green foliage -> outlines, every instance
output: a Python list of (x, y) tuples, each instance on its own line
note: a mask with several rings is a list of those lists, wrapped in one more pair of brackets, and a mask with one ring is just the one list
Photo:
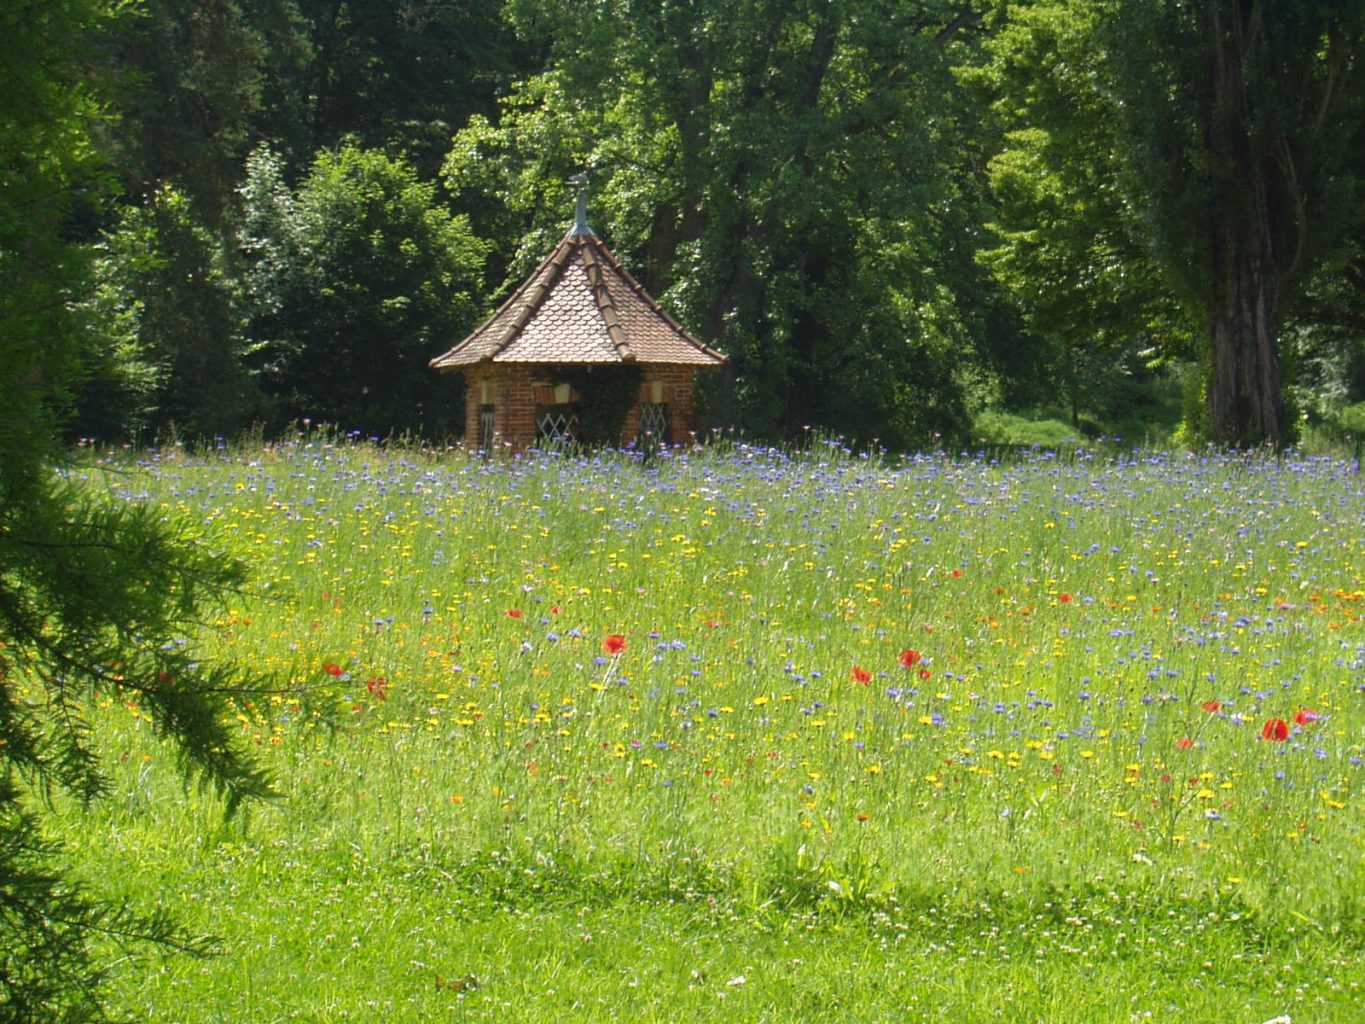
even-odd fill
[(140, 310), (118, 278), (120, 270), (106, 242), (96, 246), (86, 298), (75, 307), (83, 332), (84, 367), (73, 387), (72, 413), (65, 423), (67, 438), (111, 440), (140, 435), (148, 428), (157, 412), (156, 397), (161, 375), (147, 358), (139, 336)]
[(304, 81), (309, 47), (292, 0), (202, 0), (191, 9), (176, 0), (141, 0), (102, 37), (102, 48), (119, 71), (114, 100), (123, 117), (100, 128), (100, 148), (119, 173), (125, 196), (138, 205), (148, 202), (166, 182), (185, 194), (216, 229), (231, 215), (232, 188), (254, 136), (263, 129), (290, 139), (301, 139), (305, 121), (299, 84)]
[(45, 472), (41, 458), (54, 450), (55, 410), (64, 403), (81, 361), (73, 324), (65, 307), (83, 278), (86, 254), (67, 243), (60, 230), (79, 198), (99, 189), (99, 166), (83, 125), (100, 114), (100, 103), (78, 71), (80, 39), (112, 17), (111, 5), (95, 0), (57, 0), (51, 4), (34, 1), (8, 5), (0, 18), (0, 91), (7, 99), (0, 109), (0, 399), (6, 414), (0, 417), (0, 450), (5, 456), (0, 478), (0, 500), (38, 486)]
[(1160, 271), (1141, 241), (1141, 211), (1132, 199), (1130, 174), (1113, 142), (1120, 119), (1121, 98), (1104, 87), (1106, 52), (1095, 45), (1099, 5), (1084, 3), (1045, 3), (1015, 6), (987, 45), (992, 59), (979, 69), (964, 70), (964, 77), (993, 97), (993, 109), (1006, 129), (1005, 148), (991, 159), (988, 172), (997, 204), (990, 227), (1000, 243), (981, 252), (980, 259), (1015, 297), (1031, 328), (1052, 344), (1048, 378), (1065, 391), (1074, 423), (1079, 408), (1100, 405), (1108, 382), (1140, 353), (1171, 360), (1189, 351), (1194, 331), (1163, 286)]
[(755, 0), (746, 3), (561, 5), (513, 4), (510, 13), (521, 31), (551, 47), (550, 69), (522, 83), (504, 102), (498, 123), (475, 119), (456, 139), (444, 173), (452, 195), (505, 195), (504, 208), (478, 210), (477, 226), (501, 248), (515, 252), (507, 282), (519, 278), (565, 227), (571, 205), (564, 179), (584, 166), (595, 170), (591, 221), (642, 279), (688, 326), (732, 357), (733, 388), (712, 401), (712, 415), (767, 436), (797, 436), (811, 424), (900, 446), (962, 428), (973, 374), (988, 375), (1018, 335), (991, 284), (974, 263), (973, 217), (982, 198), (964, 126), (974, 117), (951, 73), (952, 64), (972, 58), (974, 16), (957, 5), (864, 3), (831, 7)]
[(473, 298), (487, 247), (471, 233), (467, 219), (438, 205), (433, 185), (420, 180), (407, 162), (348, 144), (337, 151), (320, 153), (296, 190), (287, 188), (278, 159), (264, 149), (253, 155), (243, 189), (244, 219), (238, 242), (245, 261), (246, 335), (256, 340), (251, 358), (263, 391), (276, 403), (275, 420), (304, 417), (381, 434), (412, 431), (434, 436), (457, 429), (462, 421), (459, 389), (449, 378), (430, 372), (428, 359), (457, 340), (472, 324), (476, 310)]
[(1305, 282), (1304, 290), (1294, 307), (1286, 331), (1296, 369), (1294, 383), (1300, 406), (1311, 416), (1329, 416), (1342, 405), (1365, 398), (1365, 248), (1358, 238), (1334, 260), (1325, 261)]
[(1207, 422), (1214, 438), (1227, 443), (1285, 442), (1288, 438), (1277, 332), (1304, 275), (1358, 232), (1365, 91), (1350, 70), (1361, 45), (1365, 14), (1359, 4), (1325, 4), (1302, 10), (1266, 3), (1120, 3), (1113, 0), (1050, 0), (1010, 6), (989, 46), (992, 60), (975, 78), (994, 90), (995, 110), (1008, 130), (1006, 148), (992, 164), (992, 179), (1002, 208), (995, 227), (1003, 242), (984, 257), (1000, 279), (1019, 295), (1034, 327), (1074, 351), (1079, 344), (1151, 349), (1168, 357), (1196, 354), (1210, 367)]
[(185, 192), (215, 229), (231, 227), (234, 187), (248, 153), (266, 140), (296, 166), (304, 166), (317, 149), (335, 147), (351, 136), (369, 145), (405, 153), (426, 175), (434, 172), (448, 143), (451, 126), (462, 124), (473, 112), (491, 110), (494, 95), (513, 73), (513, 62), (527, 58), (515, 44), (496, 4), (452, 0), (367, 4), (311, 0), (202, 0), (190, 7), (175, 0), (140, 0), (133, 14), (103, 36), (101, 49), (121, 71), (115, 101), (125, 117), (101, 131), (101, 146), (121, 175), (126, 196), (139, 204), (166, 182)]
[[(323, 183), (318, 154), (383, 151), (423, 184), (443, 165), (448, 195), (430, 191), (416, 205), (460, 211), (489, 246), (483, 275), (460, 269), (453, 305), (473, 307), (522, 279), (569, 223), (567, 176), (592, 171), (592, 221), (652, 293), (733, 361), (705, 385), (711, 419), (764, 437), (797, 439), (807, 426), (903, 448), (959, 435), (983, 407), (1029, 408), (1064, 395), (1072, 421), (1132, 395), (1166, 364), (1198, 359), (1209, 367), (1207, 431), (1233, 443), (1288, 431), (1283, 391), (1313, 418), (1365, 392), (1357, 308), (1365, 92), (1356, 73), (1364, 15), (1354, 0), (1292, 10), (1272, 3), (1090, 0), (855, 2), (818, 6), (798, 0), (420, 2), (370, 5), (319, 0), (148, 0), (93, 35), (81, 58), (85, 70), (116, 74), (119, 118), (97, 124), (100, 155), (141, 214), (107, 219), (77, 197), (67, 236), (94, 239), (100, 226), (150, 261), (137, 276), (111, 259), (83, 303), (93, 322), (78, 432), (92, 434), (199, 419), (214, 431), (241, 420), (256, 401), (232, 358), (247, 349), (274, 427), (297, 415), (342, 419), (367, 431), (456, 428), (460, 393), (448, 380), (423, 392), (414, 359), (409, 385), (356, 383), (355, 366), (390, 366), (363, 337), (395, 330), (400, 353), (416, 347), (420, 271), (379, 232), (367, 257), (357, 247), (313, 257), (320, 217), (374, 215), (335, 202), (304, 217), (304, 189), (343, 192), (377, 171), (354, 168)], [(430, 331), (436, 352), (471, 321), (434, 311)], [(222, 381), (209, 414), (186, 405), (190, 380)], [(201, 279), (177, 280), (171, 270), (186, 255)], [(335, 275), (364, 268), (362, 287), (338, 287)]]
[(291, 365), (301, 357), (301, 343), (294, 335), (290, 315), (301, 274), (300, 267), (306, 257), (295, 197), (285, 178), (286, 165), (271, 149), (261, 146), (247, 160), (244, 180), (239, 190), (242, 212), (235, 239), (239, 253), (238, 288), (241, 299), (243, 331), (250, 340), (247, 356), (264, 390), (278, 389), (289, 374)]
[(514, 40), (498, 4), (472, 0), (422, 0), (410, 3), (337, 3), (332, 0), (294, 0), (299, 30), (309, 45), (302, 81), (308, 83), (309, 147), (294, 154), (301, 157), (318, 148), (332, 148), (353, 137), (366, 146), (401, 152), (424, 177), (434, 174), (449, 143), (451, 128), (461, 126), (472, 114), (492, 112), (495, 96), (531, 59)]
[(110, 505), (63, 481), (56, 469), (59, 431), (72, 391), (88, 367), (85, 355), (91, 339), (76, 308), (89, 292), (88, 253), (70, 242), (77, 214), (94, 206), (103, 189), (89, 137), (91, 123), (102, 116), (94, 82), (85, 76), (90, 39), (110, 25), (120, 6), (95, 0), (47, 0), (7, 5), (0, 21), (0, 154), (0, 404), (6, 412), (0, 419), (0, 1018), (10, 1023), (105, 1020), (97, 945), (110, 939), (136, 947), (147, 941), (194, 950), (199, 946), (161, 914), (141, 916), (74, 885), (42, 823), (55, 798), (67, 793), (86, 803), (105, 792), (107, 778), (91, 733), (100, 715), (113, 703), (137, 702), (159, 733), (175, 743), (184, 767), (221, 795), (229, 808), (267, 792), (266, 776), (247, 759), (222, 719), (224, 704), (242, 683), (225, 669), (200, 665), (187, 638), (216, 600), (241, 584), (241, 568), (156, 511)]
[(638, 365), (619, 364), (594, 366), (563, 366), (556, 368), (556, 383), (569, 383), (580, 396), (579, 421), (582, 440), (591, 446), (615, 446), (620, 444), (623, 425), (631, 408), (637, 403), (642, 371)]
[(83, 435), (110, 436), (97, 425), (112, 418), (108, 408), (115, 402), (124, 410), (124, 431), (143, 427), (158, 433), (172, 429), (190, 438), (237, 434), (247, 426), (257, 403), (242, 363), (243, 346), (236, 334), (235, 286), (215, 236), (198, 221), (187, 196), (168, 185), (158, 190), (145, 208), (125, 207), (115, 230), (107, 237), (96, 265), (95, 324), (108, 340), (109, 361), (119, 364), (93, 380), (105, 393), (86, 395), (77, 428)]
[(1001, 412), (984, 412), (973, 422), (972, 439), (991, 445), (1036, 446), (1047, 448), (1073, 447), (1082, 443), (1083, 438), (1073, 425), (1063, 420), (1054, 418), (1032, 419)]
[(1338, 419), (1340, 426), (1345, 430), (1350, 431), (1358, 435), (1365, 436), (1365, 401), (1341, 408)]

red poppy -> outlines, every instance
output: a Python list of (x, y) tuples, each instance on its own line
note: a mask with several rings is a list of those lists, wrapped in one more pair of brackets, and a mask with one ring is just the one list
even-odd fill
[(1190, 737), (1186, 736), (1176, 741), (1177, 748), (1184, 750), (1189, 749), (1194, 745), (1194, 741)]
[(928, 681), (931, 677), (931, 673), (929, 669), (924, 667), (921, 667), (918, 672), (918, 676), (921, 680)]
[(1073, 599), (1073, 597), (1070, 593), (1064, 592), (1058, 594), (1058, 600), (1062, 603), (1070, 603)]
[(1314, 709), (1304, 707), (1299, 709), (1294, 716), (1293, 720), (1296, 725), (1305, 726), (1318, 720), (1320, 716)]
[(377, 699), (381, 701), (387, 700), (387, 682), (385, 678), (381, 677), (376, 677), (367, 680), (367, 689), (369, 693)]
[(1221, 702), (1210, 700), (1202, 703), (1201, 706), (1202, 710), (1211, 714), (1219, 712), (1222, 708)]
[(911, 669), (921, 660), (921, 656), (919, 652), (913, 649), (906, 649), (901, 652), (899, 659), (900, 665), (907, 669)]
[(556, 605), (551, 605), (550, 610), (551, 614), (556, 616), (560, 614), (561, 610), (560, 606)]
[(1285, 720), (1278, 718), (1271, 718), (1266, 721), (1262, 728), (1261, 735), (1263, 739), (1273, 742), (1282, 742), (1288, 739), (1289, 733), (1289, 727)]
[(626, 647), (626, 640), (624, 636), (620, 634), (610, 634), (603, 641), (603, 648), (610, 656), (616, 656), (622, 653)]
[(853, 682), (863, 685), (869, 685), (872, 677), (871, 672), (861, 666), (855, 665), (851, 667), (850, 677)]
[(329, 662), (324, 665), (324, 670), (326, 673), (335, 677), (339, 676), (343, 674), (343, 669), (335, 663)]
[(518, 609), (512, 608), (507, 610), (507, 616), (513, 619), (521, 619), (523, 613)]

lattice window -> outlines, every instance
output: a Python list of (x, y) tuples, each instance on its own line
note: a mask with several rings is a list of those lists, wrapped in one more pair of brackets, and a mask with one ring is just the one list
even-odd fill
[(478, 418), (478, 433), (477, 442), (478, 448), (485, 451), (491, 448), (493, 443), (495, 427), (495, 407), (491, 404), (484, 404), (479, 407)]
[(576, 404), (536, 406), (536, 427), (538, 443), (557, 444), (573, 444), (579, 435), (579, 419)]
[(666, 443), (668, 426), (667, 417), (667, 405), (663, 403), (643, 403), (641, 407), (640, 428), (640, 438), (656, 444)]

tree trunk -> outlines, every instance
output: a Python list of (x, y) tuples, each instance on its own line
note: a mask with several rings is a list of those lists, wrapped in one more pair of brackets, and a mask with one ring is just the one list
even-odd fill
[(1241, 447), (1265, 444), (1283, 447), (1287, 440), (1279, 356), (1275, 301), (1276, 286), (1267, 254), (1267, 238), (1235, 238), (1240, 227), (1249, 235), (1259, 234), (1253, 225), (1222, 222), (1215, 230), (1216, 245), (1210, 332), (1212, 377), (1209, 395), (1210, 424), (1215, 442)]
[(1287, 437), (1278, 346), (1279, 270), (1275, 248), (1266, 149), (1269, 140), (1255, 137), (1252, 114), (1255, 105), (1248, 87), (1246, 63), (1263, 29), (1255, 2), (1218, 0), (1204, 8), (1212, 49), (1210, 122), (1207, 137), (1214, 177), (1209, 327), (1212, 375), (1209, 393), (1210, 426), (1216, 443), (1242, 447), (1264, 444), (1284, 447)]

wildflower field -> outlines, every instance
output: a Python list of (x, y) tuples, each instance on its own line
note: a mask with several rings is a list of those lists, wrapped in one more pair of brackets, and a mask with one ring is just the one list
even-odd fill
[(258, 666), (280, 688), (236, 708), (241, 734), (275, 776), (281, 798), (225, 822), (212, 796), (187, 788), (135, 704), (104, 708), (96, 729), (119, 786), (103, 806), (59, 808), (61, 830), (94, 884), (220, 936), (220, 957), (133, 960), (116, 969), (116, 993), (135, 1018), (159, 1021), (701, 1020), (1014, 1021), (1359, 1022), (1365, 1014), (1365, 479), (1345, 460), (1145, 453), (1056, 455), (867, 457), (820, 445), (795, 454), (736, 446), (656, 457), (543, 455), (502, 462), (301, 437), (282, 446), (83, 457), (71, 475), (119, 502), (147, 502), (253, 565), (256, 584), (186, 644)]

